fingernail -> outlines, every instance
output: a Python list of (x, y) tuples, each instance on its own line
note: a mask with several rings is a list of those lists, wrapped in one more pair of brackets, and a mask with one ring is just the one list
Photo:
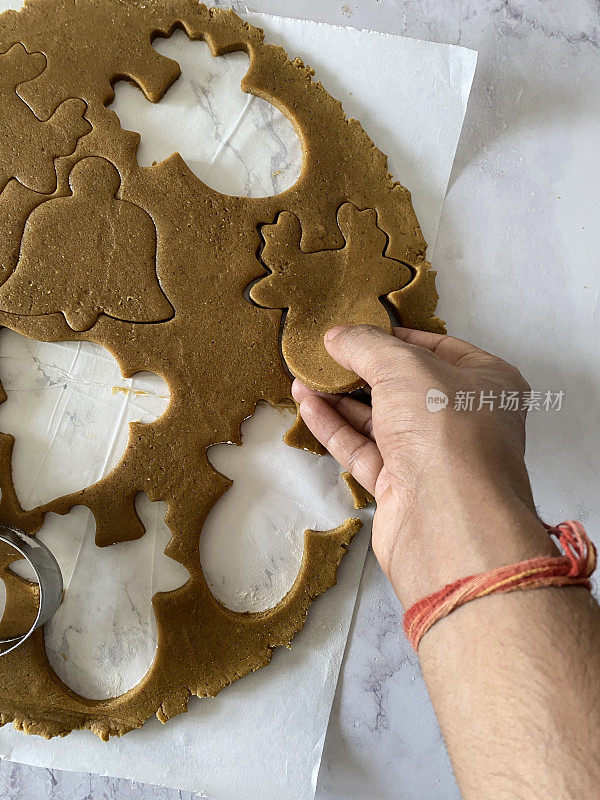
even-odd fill
[(336, 337), (340, 333), (350, 327), (349, 325), (340, 325), (332, 328), (327, 331), (324, 336), (325, 341), (330, 341)]
[(309, 415), (313, 413), (313, 409), (310, 395), (301, 399), (299, 403), (299, 409), (301, 417), (304, 419), (304, 417)]

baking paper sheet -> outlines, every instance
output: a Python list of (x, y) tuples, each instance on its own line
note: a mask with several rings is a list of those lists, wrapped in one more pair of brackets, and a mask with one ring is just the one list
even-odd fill
[[(317, 600), (290, 651), (278, 648), (269, 667), (238, 681), (211, 700), (191, 700), (189, 711), (163, 726), (154, 718), (137, 731), (105, 744), (86, 731), (50, 741), (21, 735), (8, 726), (0, 729), (0, 754), (31, 765), (94, 772), (193, 791), (216, 800), (307, 800), (313, 797), (330, 710), (369, 536), (368, 523), (341, 564), (338, 585)], [(433, 245), (477, 57), (463, 48), (250, 13), (246, 19), (265, 28), (267, 39), (284, 46), (292, 58), (299, 54), (349, 114), (358, 118), (374, 141), (390, 158), (390, 169), (410, 190), (426, 238)], [(143, 373), (125, 381), (109, 353), (89, 344), (40, 344), (6, 331), (0, 334), (0, 376), (9, 398), (0, 408), (0, 429), (15, 434), (15, 483), (25, 508), (94, 482), (116, 463), (125, 446), (128, 421), (153, 419), (165, 410), (169, 393), (160, 378)], [(330, 528), (354, 513), (334, 462), (284, 447), (280, 439), (292, 416), (261, 406), (243, 428), (243, 446), (218, 445), (208, 453), (216, 467), (237, 481), (212, 511), (202, 536), (201, 558), (211, 589), (232, 608), (257, 610), (276, 603), (293, 581), (301, 556), (301, 535), (304, 527)], [(141, 496), (137, 506), (148, 531), (141, 540), (98, 550), (93, 543), (94, 521), (84, 508), (75, 509), (65, 518), (49, 515), (41, 535), (60, 560), (68, 589), (65, 602), (48, 629), (47, 648), (53, 666), (70, 686), (93, 697), (108, 697), (137, 683), (151, 662), (155, 646), (151, 594), (182, 584), (187, 571), (162, 553), (169, 536), (164, 521), (165, 506)], [(142, 132), (139, 162), (146, 165), (178, 149), (201, 178), (219, 191), (254, 195), (278, 193), (293, 183), (301, 167), (301, 152), (291, 124), (266, 102), (245, 96), (238, 87), (248, 59), (241, 53), (211, 59), (204, 43), (191, 43), (179, 32), (169, 41), (156, 40), (156, 48), (181, 62), (184, 74), (157, 107), (147, 102), (138, 90), (123, 83), (113, 106), (125, 127)]]

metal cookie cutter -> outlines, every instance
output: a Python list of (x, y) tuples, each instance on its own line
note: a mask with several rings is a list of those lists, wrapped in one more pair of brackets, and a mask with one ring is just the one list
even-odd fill
[(53, 554), (44, 544), (15, 527), (0, 525), (0, 541), (8, 544), (24, 557), (33, 569), (39, 584), (39, 605), (36, 618), (32, 625), (26, 633), (16, 637), (0, 639), (0, 657), (12, 651), (30, 637), (35, 630), (47, 622), (57, 610), (62, 600), (63, 590), (63, 584), (62, 575), (58, 564)]

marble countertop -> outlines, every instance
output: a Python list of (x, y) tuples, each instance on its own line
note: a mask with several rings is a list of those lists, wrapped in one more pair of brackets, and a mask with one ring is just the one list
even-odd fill
[[(545, 518), (556, 522), (568, 515), (582, 519), (592, 534), (600, 529), (600, 505), (591, 482), (580, 481), (580, 474), (598, 475), (600, 371), (596, 345), (600, 332), (599, 249), (600, 167), (597, 134), (600, 106), (597, 84), (600, 51), (600, 7), (596, 0), (458, 0), (256, 0), (250, 5), (256, 10), (464, 45), (479, 50), (479, 62), (437, 241), (430, 243), (429, 257), (439, 272), (440, 311), (454, 334), (472, 340), (519, 365), (534, 388), (566, 391), (566, 405), (559, 418), (538, 413), (531, 421), (529, 461), (536, 499)], [(401, 609), (370, 552), (366, 565), (351, 633), (329, 726), (317, 790), (317, 800), (455, 800), (459, 795), (416, 659), (400, 635)], [(51, 771), (4, 762), (0, 764), (0, 796), (4, 798), (74, 800), (97, 797), (106, 800), (187, 800), (194, 795), (97, 776)]]

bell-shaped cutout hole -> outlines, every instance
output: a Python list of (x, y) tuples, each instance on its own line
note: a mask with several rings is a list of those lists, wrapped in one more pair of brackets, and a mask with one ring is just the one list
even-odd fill
[(300, 175), (302, 164), (302, 147), (292, 124), (272, 103), (241, 91), (240, 82), (248, 69), (249, 59), (244, 52), (234, 52), (214, 58), (205, 42), (191, 41), (183, 31), (177, 30), (168, 38), (156, 38), (153, 43), (158, 52), (179, 62), (183, 73), (157, 104), (148, 101), (137, 87), (125, 81), (115, 84), (115, 99), (110, 107), (118, 115), (121, 127), (141, 133), (141, 141), (137, 154), (138, 163), (145, 167), (164, 160), (175, 152), (179, 153), (193, 172), (206, 184), (219, 192), (236, 196), (261, 197), (279, 194), (294, 184)]
[(218, 444), (206, 450), (209, 460), (217, 470), (233, 480), (233, 485), (215, 504), (204, 525), (200, 540), (200, 558), (205, 578), (214, 597), (234, 611), (261, 611), (275, 606), (290, 589), (298, 573), (303, 553), (303, 534), (305, 529), (328, 530), (341, 524), (353, 512), (350, 499), (339, 478), (339, 468), (333, 460), (286, 446), (282, 438), (295, 417), (289, 409), (279, 409), (260, 402), (255, 413), (242, 424), (242, 445)]
[(59, 496), (80, 490), (98, 481), (118, 463), (127, 445), (130, 421), (152, 422), (164, 413), (169, 403), (169, 390), (164, 380), (154, 373), (141, 372), (128, 379), (122, 377), (117, 362), (107, 350), (96, 344), (84, 342), (45, 343), (29, 339), (5, 328), (0, 334), (0, 378), (8, 399), (0, 405), (0, 430), (15, 437), (12, 466), (15, 488), (22, 507), (27, 510), (46, 503)]
[[(100, 549), (94, 544), (95, 521), (89, 509), (80, 505), (64, 516), (49, 513), (37, 537), (52, 550), (60, 565), (66, 590), (62, 604), (44, 629), (46, 650), (51, 665), (63, 682), (79, 694), (90, 699), (103, 699), (117, 696), (138, 684), (153, 663), (157, 645), (156, 622), (150, 598), (157, 592), (171, 590), (183, 585), (190, 576), (186, 568), (163, 553), (170, 539), (170, 531), (164, 521), (167, 505), (163, 502), (151, 503), (144, 493), (136, 497), (136, 509), (146, 529), (145, 535), (138, 540)], [(23, 577), (31, 578), (25, 562), (19, 561), (10, 567)]]

